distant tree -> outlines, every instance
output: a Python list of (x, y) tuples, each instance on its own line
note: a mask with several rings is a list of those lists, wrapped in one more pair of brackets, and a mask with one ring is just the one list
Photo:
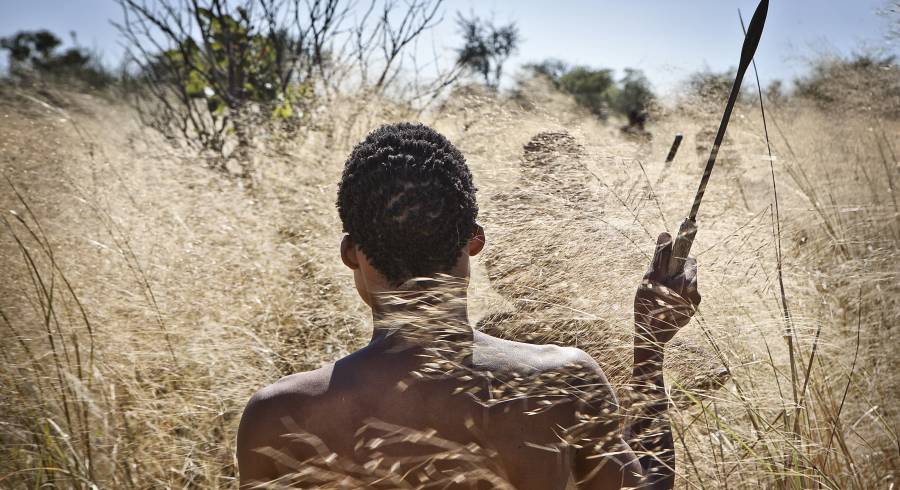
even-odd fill
[(611, 69), (595, 69), (584, 66), (572, 67), (563, 61), (551, 58), (540, 62), (525, 64), (524, 68), (536, 76), (547, 78), (560, 90), (573, 96), (577, 103), (602, 119), (606, 119), (611, 112), (619, 113), (628, 119), (628, 129), (642, 129), (648, 117), (649, 110), (655, 100), (649, 81), (641, 70), (626, 68), (624, 76), (617, 81)]
[(578, 66), (571, 69), (559, 78), (559, 86), (563, 91), (572, 95), (578, 104), (584, 107), (597, 116), (603, 119), (608, 118), (617, 89), (612, 69), (593, 69), (582, 66)]
[(550, 80), (555, 86), (559, 87), (560, 78), (569, 71), (570, 67), (566, 62), (558, 59), (551, 58), (540, 62), (524, 64), (523, 68), (530, 71), (535, 75), (544, 77)]
[[(101, 87), (113, 82), (113, 77), (107, 73), (95, 56), (77, 45), (60, 53), (56, 50), (63, 42), (52, 32), (45, 30), (36, 31), (21, 31), (11, 36), (0, 39), (0, 48), (8, 52), (10, 72), (14, 75), (24, 75), (29, 72), (35, 72), (43, 76), (76, 78), (94, 87)], [(73, 41), (76, 36), (72, 33)]]
[(46, 66), (52, 62), (55, 50), (62, 42), (59, 38), (49, 31), (45, 30), (37, 31), (21, 31), (12, 36), (0, 39), (0, 46), (9, 52), (10, 64), (27, 64), (32, 65), (36, 68)]
[(499, 86), (505, 62), (515, 53), (521, 40), (518, 28), (514, 22), (501, 26), (496, 26), (490, 21), (484, 21), (476, 16), (466, 17), (459, 13), (456, 21), (464, 42), (463, 46), (457, 50), (457, 60), (458, 64), (480, 75), (484, 80), (485, 85), (496, 90)]
[(648, 80), (641, 70), (626, 68), (624, 77), (620, 81), (620, 88), (613, 93), (612, 106), (617, 112), (628, 118), (628, 128), (643, 130), (648, 116), (648, 112), (655, 99)]

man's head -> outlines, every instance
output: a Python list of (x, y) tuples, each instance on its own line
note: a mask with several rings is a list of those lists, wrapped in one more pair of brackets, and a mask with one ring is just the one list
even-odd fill
[(476, 189), (463, 155), (444, 137), (429, 127), (419, 124), (402, 123), (383, 126), (369, 134), (366, 139), (355, 147), (345, 165), (338, 192), (337, 205), (346, 235), (341, 247), (343, 263), (354, 270), (357, 286), (364, 300), (370, 303), (372, 293), (397, 287), (411, 278), (430, 277), (442, 273), (464, 278), (468, 277), (468, 257), (477, 254), (484, 245), (483, 231), (476, 221), (478, 209), (475, 197)]

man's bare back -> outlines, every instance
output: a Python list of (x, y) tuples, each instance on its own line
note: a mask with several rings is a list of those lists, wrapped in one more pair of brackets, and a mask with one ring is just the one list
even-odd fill
[[(441, 489), (459, 475), (466, 479), (447, 488), (498, 488), (502, 482), (518, 489), (564, 489), (573, 469), (576, 451), (566, 443), (568, 429), (579, 425), (575, 410), (588, 411), (586, 395), (595, 411), (614, 410), (616, 398), (595, 362), (580, 349), (525, 344), (503, 340), (475, 331), (470, 356), (449, 371), (429, 373), (429, 364), (438, 364), (429, 348), (417, 345), (399, 349), (392, 337), (379, 339), (363, 349), (318, 370), (291, 375), (259, 391), (248, 405), (240, 435), (242, 479), (268, 481), (300, 469), (276, 462), (270, 455), (255, 453), (253, 448), (268, 447), (308, 466), (318, 455), (312, 444), (291, 439), (290, 432), (311, 434), (327, 444), (327, 454), (336, 453), (330, 465), (317, 460), (316, 465), (340, 469), (365, 468), (356, 478), (372, 482), (380, 473), (364, 466), (381, 457), (380, 470), (389, 470), (394, 461), (405, 461), (391, 472), (399, 476), (410, 470), (409, 483), (430, 483)], [(392, 429), (408, 435), (433, 432), (434, 442), (381, 444), (371, 448), (371, 441), (381, 439)], [(609, 428), (618, 432), (618, 418), (607, 412)], [(486, 468), (481, 477), (472, 473), (473, 468)], [(458, 457), (447, 447), (464, 448)], [(455, 347), (468, 344), (457, 340)]]
[(476, 189), (462, 154), (440, 134), (422, 125), (402, 123), (380, 127), (355, 148), (347, 162), (338, 191), (338, 208), (346, 234), (340, 245), (341, 260), (352, 271), (358, 296), (372, 309), (373, 339), (367, 347), (318, 370), (289, 376), (255, 393), (243, 414), (238, 436), (238, 464), (243, 488), (267, 485), (309, 488), (486, 488), (555, 489), (574, 480), (580, 488), (605, 489), (632, 487), (670, 489), (674, 481), (674, 451), (670, 428), (664, 416), (668, 406), (662, 369), (665, 344), (689, 321), (698, 303), (695, 262), (689, 258), (683, 271), (670, 277), (671, 237), (660, 234), (652, 264), (635, 294), (634, 363), (627, 414), (620, 413), (617, 400), (596, 361), (579, 349), (524, 344), (494, 338), (471, 329), (466, 305), (471, 259), (486, 246), (485, 230), (477, 223)]

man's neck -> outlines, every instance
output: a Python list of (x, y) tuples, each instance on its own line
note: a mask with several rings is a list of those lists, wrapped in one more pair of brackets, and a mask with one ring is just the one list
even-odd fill
[(398, 291), (378, 294), (373, 309), (373, 334), (371, 343), (379, 342), (389, 339), (407, 344), (431, 345), (437, 343), (445, 343), (449, 345), (471, 343), (474, 335), (468, 317), (466, 287), (444, 287), (421, 289), (410, 291)]

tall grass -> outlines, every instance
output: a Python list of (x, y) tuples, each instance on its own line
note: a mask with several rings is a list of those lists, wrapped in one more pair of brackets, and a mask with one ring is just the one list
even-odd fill
[[(3, 164), (0, 305), (0, 377), (0, 486), (197, 487), (236, 486), (233, 453), (237, 418), (251, 392), (287, 373), (308, 369), (351, 352), (366, 341), (365, 313), (336, 254), (340, 231), (332, 204), (341, 165), (352, 144), (378, 123), (415, 117), (400, 106), (349, 97), (336, 102), (320, 125), (298, 140), (269, 139), (255, 154), (256, 186), (251, 194), (140, 129), (127, 109), (78, 93), (24, 94), (0, 90), (0, 130), (11, 136), (0, 151)], [(897, 400), (900, 384), (894, 352), (900, 308), (897, 137), (900, 123), (850, 114), (839, 117), (798, 101), (766, 106), (773, 158), (769, 159), (758, 106), (738, 106), (704, 204), (696, 246), (703, 302), (699, 316), (669, 347), (668, 365), (678, 459), (678, 488), (889, 488), (900, 475)], [(688, 151), (715, 121), (675, 109), (652, 127), (653, 141), (630, 140), (581, 112), (566, 98), (535, 84), (525, 104), (474, 91), (459, 94), (425, 117), (464, 151), (475, 174), (489, 246), (477, 268), (470, 299), (478, 326), (503, 337), (578, 346), (592, 353), (624, 396), (630, 364), (632, 289), (646, 268), (655, 233), (675, 225), (689, 204), (703, 158)], [(671, 135), (684, 131), (687, 140), (664, 181), (659, 180)], [(786, 343), (778, 261), (790, 307), (795, 367)], [(775, 219), (771, 178), (778, 184), (780, 220)]]

